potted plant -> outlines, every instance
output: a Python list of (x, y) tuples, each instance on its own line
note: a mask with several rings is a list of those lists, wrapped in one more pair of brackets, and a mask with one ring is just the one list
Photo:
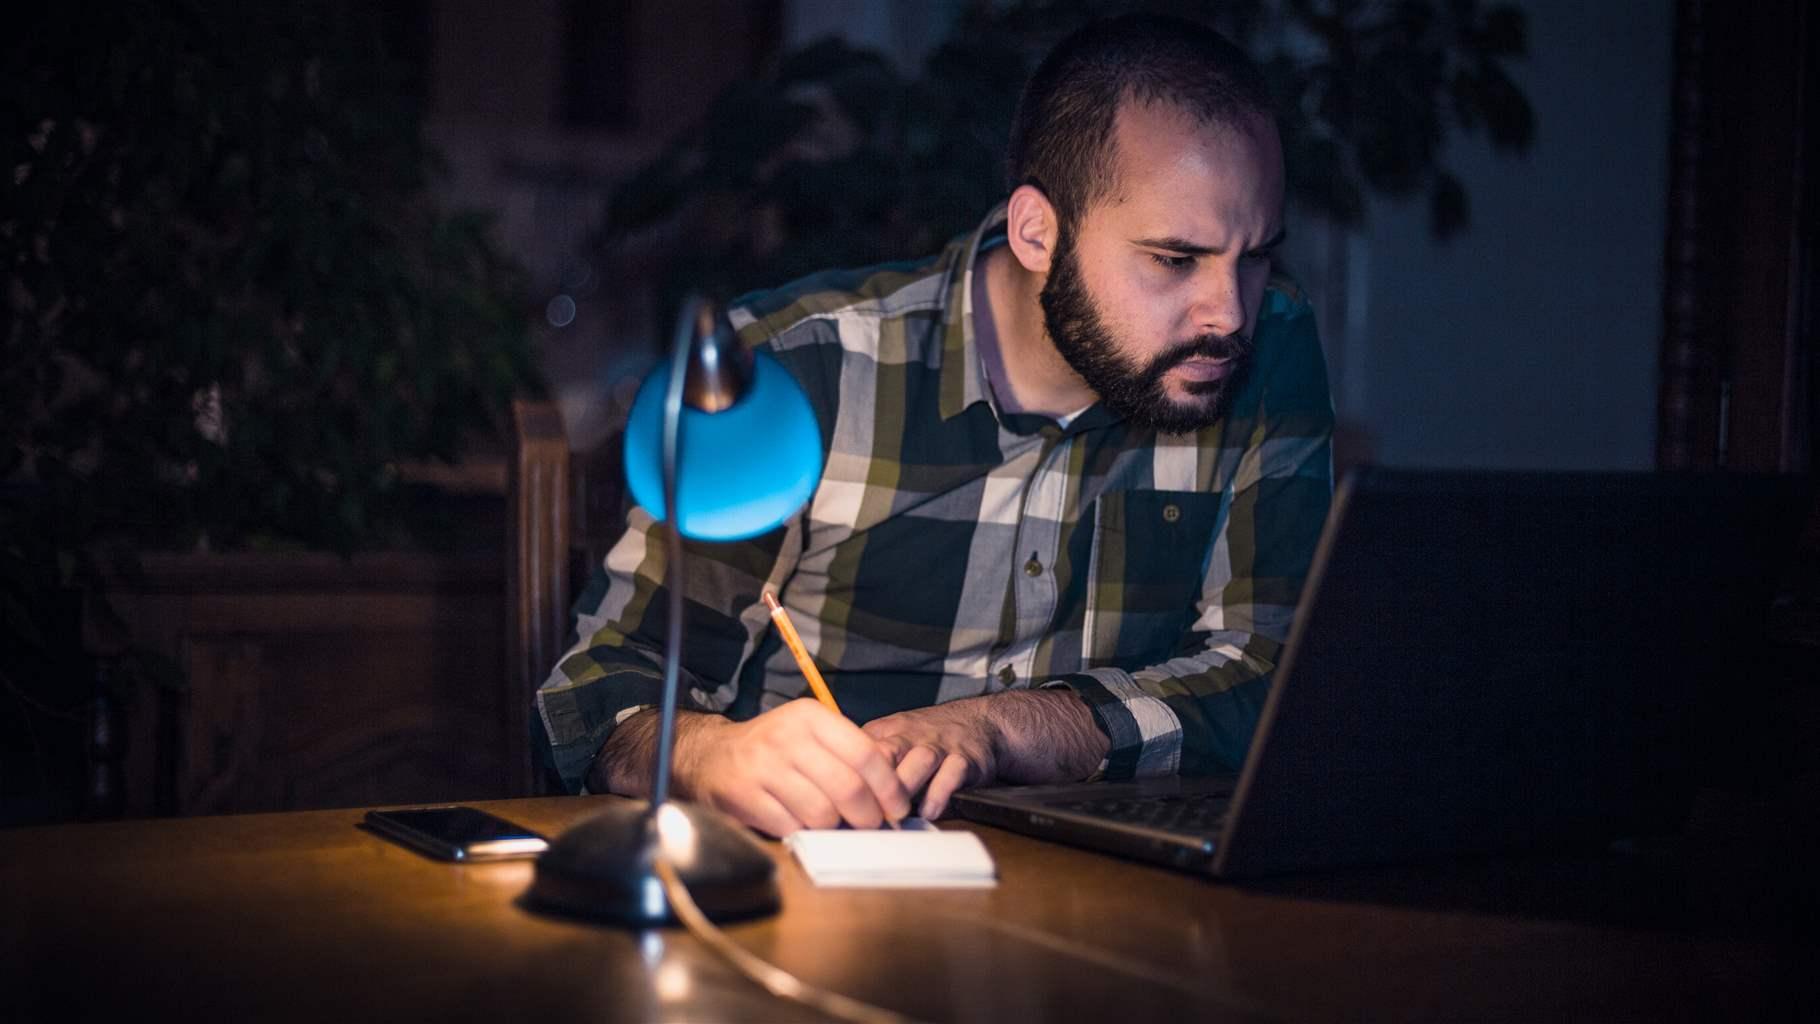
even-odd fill
[[(232, 5), (208, 0), (48, 6), (21, 15), (5, 42), (5, 189), (0, 191), (0, 284), (8, 298), (0, 361), (0, 529), (0, 701), (20, 735), (6, 735), (4, 775), (49, 786), (69, 758), (36, 739), (93, 744), (92, 713), (118, 685), (97, 682), (97, 659), (169, 682), (178, 677), (135, 658), (101, 598), (107, 578), (131, 577), (134, 551), (269, 548), (353, 550), (421, 541), (421, 514), (400, 465), (458, 459), (473, 437), (502, 436), (512, 395), (538, 389), (523, 310), (521, 274), (492, 241), (482, 218), (439, 210), (427, 189), (436, 166), (386, 14), (362, 4)], [(52, 727), (76, 719), (76, 741)], [(86, 603), (86, 632), (70, 618)]]

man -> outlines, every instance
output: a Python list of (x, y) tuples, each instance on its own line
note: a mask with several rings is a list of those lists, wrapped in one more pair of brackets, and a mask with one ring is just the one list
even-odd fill
[[(921, 264), (821, 275), (735, 305), (733, 325), (794, 373), (817, 408), (828, 447), (824, 477), (809, 507), (781, 530), (743, 545), (694, 545), (685, 580), (690, 616), (674, 774), (676, 789), (770, 834), (941, 813), (959, 787), (1234, 770), (1243, 757), (1331, 496), (1331, 406), (1311, 312), (1289, 283), (1271, 279), (1271, 252), (1284, 236), (1282, 154), (1261, 77), (1237, 49), (1209, 30), (1174, 20), (1133, 16), (1090, 27), (1062, 42), (1036, 71), (1021, 101), (1010, 146), (1011, 196), (975, 233)], [(643, 796), (649, 789), (662, 649), (663, 547), (650, 516), (637, 507), (581, 607), (577, 643), (536, 696), (557, 769), (570, 787)], [(851, 721), (811, 700), (793, 659), (769, 630), (762, 590), (780, 594)]]

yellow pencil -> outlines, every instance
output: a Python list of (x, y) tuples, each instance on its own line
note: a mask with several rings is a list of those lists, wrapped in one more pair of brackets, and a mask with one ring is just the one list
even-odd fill
[[(831, 691), (810, 657), (788, 614), (773, 594), (768, 590), (763, 592), (762, 597), (780, 634), (807, 680), (818, 701), (831, 711), (840, 714), (840, 709)], [(886, 823), (889, 828), (899, 829), (901, 824), (886, 817)]]
[(842, 713), (831, 691), (812, 660), (786, 611), (771, 592), (767, 590), (762, 595), (779, 632), (807, 680), (816, 698), (826, 707), (837, 714)]

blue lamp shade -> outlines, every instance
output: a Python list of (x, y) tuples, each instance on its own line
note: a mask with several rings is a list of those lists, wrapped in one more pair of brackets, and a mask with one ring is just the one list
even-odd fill
[[(813, 409), (798, 383), (772, 356), (758, 350), (750, 389), (730, 407), (712, 414), (683, 405), (679, 449), (677, 526), (684, 537), (721, 542), (748, 538), (773, 530), (800, 509), (813, 493), (822, 471), (821, 437)], [(639, 388), (625, 431), (625, 467), (633, 499), (658, 520), (666, 519), (662, 472), (663, 402), (672, 364), (667, 360), (653, 370)]]

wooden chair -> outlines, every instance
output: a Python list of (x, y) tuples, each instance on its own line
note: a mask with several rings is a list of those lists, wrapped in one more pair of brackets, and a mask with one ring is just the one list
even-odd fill
[(507, 700), (510, 763), (522, 766), (515, 790), (526, 794), (554, 792), (554, 782), (542, 771), (542, 752), (531, 748), (533, 696), (569, 644), (571, 606), (623, 528), (623, 466), (617, 429), (592, 451), (572, 452), (557, 408), (552, 402), (520, 399), (513, 404), (514, 447), (508, 470), (508, 536), (507, 555), (508, 663), (515, 699)]

